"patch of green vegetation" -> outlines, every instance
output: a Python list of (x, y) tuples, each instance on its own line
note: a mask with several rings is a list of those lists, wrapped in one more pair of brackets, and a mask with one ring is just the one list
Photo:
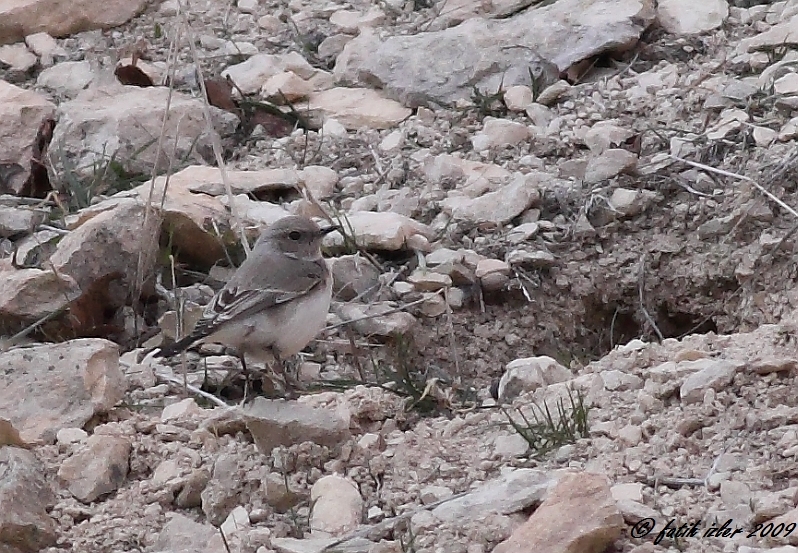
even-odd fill
[(587, 437), (589, 433), (589, 408), (585, 403), (585, 398), (581, 392), (568, 389), (569, 408), (562, 397), (558, 400), (556, 406), (556, 411), (553, 415), (545, 400), (542, 408), (534, 402), (529, 410), (533, 420), (520, 408), (516, 409), (517, 415), (513, 416), (502, 406), (503, 411), (513, 429), (525, 439), (531, 448), (533, 457), (538, 458), (564, 445), (574, 443), (579, 437)]

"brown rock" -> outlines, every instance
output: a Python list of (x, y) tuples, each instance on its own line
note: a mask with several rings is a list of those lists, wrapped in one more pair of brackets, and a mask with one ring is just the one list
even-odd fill
[[(86, 312), (84, 316), (98, 324), (105, 321), (102, 314), (124, 306), (136, 281), (140, 252), (145, 253), (142, 257), (145, 264), (143, 275), (149, 276), (157, 251), (157, 232), (146, 233), (143, 228), (145, 209), (143, 205), (128, 199), (112, 209), (101, 212), (82, 224), (61, 240), (50, 259), (55, 272), (73, 277), (83, 292), (81, 308)], [(157, 224), (156, 218), (151, 218), (152, 224)]]
[(0, 272), (0, 332), (10, 334), (15, 332), (47, 315), (65, 309), (69, 303), (80, 295), (80, 289), (76, 281), (66, 274), (32, 268)]
[(798, 368), (798, 360), (789, 358), (771, 357), (767, 357), (757, 359), (751, 362), (751, 368), (758, 374), (766, 374), (776, 372), (784, 372), (795, 373)]
[[(162, 212), (162, 230), (172, 237), (172, 245), (182, 258), (188, 258), (207, 264), (213, 264), (224, 257), (224, 246), (217, 234), (217, 227), (232, 242), (238, 239), (230, 233), (224, 233), (229, 227), (227, 210), (219, 199), (200, 193), (193, 193), (189, 186), (200, 172), (198, 167), (189, 167), (171, 177)], [(148, 182), (134, 189), (145, 202), (150, 197), (150, 183)], [(153, 198), (160, 199), (165, 181), (165, 177), (156, 177)], [(218, 175), (218, 168), (209, 168), (214, 170)]]
[(113, 436), (95, 434), (88, 439), (85, 447), (63, 462), (58, 472), (58, 477), (66, 483), (69, 490), (75, 498), (83, 502), (89, 503), (108, 493), (115, 491), (124, 483), (129, 469), (129, 458), (131, 450), (131, 443), (125, 438)]
[(65, 4), (57, 0), (11, 0), (0, 5), (0, 44), (22, 41), (26, 35), (42, 32), (55, 36), (63, 36), (94, 29), (104, 29), (120, 25), (132, 18), (143, 10), (147, 4), (147, 0), (113, 0), (102, 5), (102, 9), (97, 9), (97, 5), (91, 0), (78, 0)]
[(622, 515), (612, 497), (608, 480), (605, 476), (587, 473), (564, 475), (548, 496), (523, 525), (516, 529), (510, 538), (501, 543), (494, 549), (494, 553), (524, 553), (534, 551), (545, 551), (549, 553), (599, 553), (606, 550), (621, 534), (624, 522)]
[(175, 500), (175, 504), (179, 507), (185, 509), (189, 509), (201, 506), (202, 503), (201, 494), (210, 480), (211, 475), (205, 468), (194, 469), (186, 479), (182, 488)]
[(0, 550), (5, 551), (4, 547), (9, 547), (11, 551), (34, 552), (56, 545), (57, 537), (54, 523), (45, 509), (54, 505), (55, 497), (51, 488), (44, 478), (45, 468), (31, 452), (15, 447), (5, 446), (0, 448), (0, 515)]

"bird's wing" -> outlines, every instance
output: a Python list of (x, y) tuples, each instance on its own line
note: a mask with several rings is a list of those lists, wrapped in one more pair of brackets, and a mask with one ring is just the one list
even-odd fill
[(307, 294), (320, 283), (322, 279), (311, 279), (305, 278), (301, 288), (291, 291), (271, 289), (252, 290), (233, 287), (227, 287), (214, 297), (204, 310), (202, 319), (198, 322), (192, 334), (195, 340), (208, 336), (213, 333), (226, 323), (235, 319), (244, 318), (249, 315), (299, 298)]
[(213, 334), (225, 324), (235, 319), (241, 319), (258, 312), (302, 297), (324, 282), (326, 268), (322, 260), (299, 266), (290, 278), (287, 277), (267, 288), (253, 288), (252, 284), (246, 285), (249, 275), (237, 274), (207, 305), (200, 320), (189, 335), (169, 346), (163, 347), (158, 356), (170, 356), (186, 349), (196, 342)]

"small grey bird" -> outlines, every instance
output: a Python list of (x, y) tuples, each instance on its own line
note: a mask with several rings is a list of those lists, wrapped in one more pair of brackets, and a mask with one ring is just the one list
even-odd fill
[(174, 355), (200, 341), (220, 343), (236, 350), (243, 362), (244, 356), (270, 362), (273, 355), (279, 363), (302, 350), (317, 334), (324, 325), (330, 305), (333, 279), (321, 254), (320, 247), (323, 236), (338, 228), (334, 226), (321, 229), (310, 219), (300, 216), (289, 216), (275, 222), (262, 233), (250, 254), (222, 290), (218, 292), (206, 307), (202, 317), (189, 335), (171, 345), (162, 348), (155, 356), (162, 357)]

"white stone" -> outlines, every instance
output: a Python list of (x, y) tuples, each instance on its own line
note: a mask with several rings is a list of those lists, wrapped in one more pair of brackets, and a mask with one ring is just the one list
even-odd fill
[(47, 88), (61, 95), (68, 97), (74, 97), (82, 90), (88, 87), (94, 79), (94, 73), (88, 61), (79, 61), (75, 62), (63, 62), (42, 70), (37, 78), (37, 85)]
[(279, 104), (283, 104), (286, 100), (292, 103), (308, 97), (314, 90), (311, 84), (291, 71), (287, 71), (268, 78), (263, 85), (261, 89), (261, 95), (275, 103)]
[(790, 72), (776, 80), (773, 84), (774, 92), (783, 95), (791, 95), (798, 94), (798, 73)]
[(54, 56), (66, 56), (66, 51), (60, 47), (54, 38), (47, 33), (43, 32), (39, 32), (25, 37), (25, 42), (29, 49), (39, 57), (40, 62), (43, 67), (50, 67), (54, 62)]
[(398, 102), (385, 98), (376, 90), (361, 88), (349, 88), (337, 87), (317, 92), (311, 95), (308, 103), (309, 117), (335, 118), (349, 130), (356, 130), (363, 127), (381, 130), (391, 128), (411, 115), (412, 111)]
[(702, 359), (695, 361), (686, 361), (678, 364), (679, 369), (696, 371), (686, 378), (680, 388), (680, 397), (682, 402), (688, 404), (701, 402), (707, 389), (718, 391), (723, 389), (731, 383), (737, 370), (746, 364), (742, 362), (722, 359)]
[(336, 119), (334, 118), (328, 118), (324, 123), (321, 130), (324, 135), (338, 137), (344, 137), (348, 135), (347, 128)]
[[(351, 227), (358, 244), (362, 248), (394, 251), (404, 249), (411, 238), (416, 235), (432, 238), (432, 229), (425, 225), (398, 213), (386, 212), (374, 212), (360, 211), (346, 215), (344, 224)], [(324, 245), (333, 248), (343, 247), (344, 243), (343, 236), (336, 231), (325, 236)]]
[(260, 91), (266, 81), (271, 77), (285, 71), (285, 65), (282, 59), (278, 56), (267, 54), (257, 54), (243, 62), (229, 67), (222, 72), (222, 77), (226, 78), (229, 76), (241, 90), (245, 94), (253, 94)]
[(404, 140), (404, 133), (399, 130), (394, 130), (382, 139), (379, 145), (380, 150), (387, 153), (395, 152), (400, 149)]
[(88, 437), (87, 432), (80, 428), (61, 428), (56, 434), (57, 443), (66, 445), (85, 441)]
[(333, 537), (340, 536), (354, 529), (360, 524), (363, 512), (364, 504), (356, 485), (350, 480), (337, 475), (329, 475), (321, 478), (311, 487), (311, 501), (314, 503), (310, 521), (311, 535), (315, 537)]
[(251, 14), (256, 12), (258, 8), (258, 0), (238, 0), (237, 5), (238, 9), (243, 13)]
[(229, 537), (242, 530), (244, 530), (250, 527), (250, 519), (247, 511), (244, 507), (239, 505), (234, 508), (227, 517), (221, 526), (221, 530), (225, 537)]
[(595, 184), (604, 180), (612, 178), (621, 173), (632, 172), (637, 164), (638, 156), (628, 150), (620, 149), (608, 149), (597, 156), (590, 158), (585, 173), (584, 180), (586, 184)]
[(507, 107), (510, 111), (520, 112), (526, 110), (533, 102), (533, 95), (531, 90), (529, 87), (521, 85), (516, 85), (508, 88), (504, 95), (504, 100)]
[(164, 408), (161, 415), (161, 422), (167, 422), (171, 420), (202, 414), (203, 409), (199, 407), (193, 398), (187, 398), (169, 405)]
[(508, 363), (500, 380), (498, 390), (498, 395), (501, 400), (508, 401), (518, 396), (523, 392), (532, 391), (548, 385), (567, 381), (573, 377), (570, 370), (566, 368), (550, 357), (545, 356), (516, 359)]
[(703, 0), (699, 3), (692, 0), (659, 0), (657, 7), (657, 18), (660, 24), (666, 31), (677, 34), (694, 34), (706, 32), (720, 27), (729, 14), (729, 6), (727, 0)]
[(493, 147), (498, 147), (515, 145), (530, 138), (531, 132), (528, 126), (514, 121), (490, 117), (486, 117), (483, 123), (483, 127), (482, 131), (473, 136), (471, 141), (475, 151), (483, 151)]
[(30, 52), (24, 44), (13, 44), (9, 45), (0, 46), (0, 63), (10, 66), (10, 70), (25, 73), (36, 64), (37, 58), (34, 54)]
[(427, 486), (421, 489), (420, 493), (420, 497), (422, 504), (427, 505), (437, 502), (453, 495), (452, 490), (444, 486), (436, 486)]

